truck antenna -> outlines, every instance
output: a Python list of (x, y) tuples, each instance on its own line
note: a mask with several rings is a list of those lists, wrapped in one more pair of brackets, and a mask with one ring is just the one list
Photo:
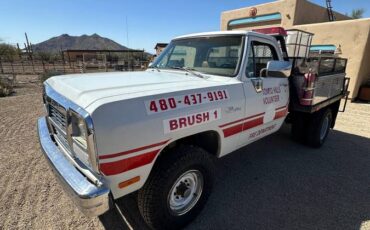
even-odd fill
[(127, 43), (127, 47), (129, 47), (129, 39), (128, 26), (128, 20), (126, 15), (126, 29)]

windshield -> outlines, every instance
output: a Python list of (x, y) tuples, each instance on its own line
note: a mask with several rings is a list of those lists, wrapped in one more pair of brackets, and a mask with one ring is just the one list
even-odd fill
[(166, 69), (190, 69), (201, 73), (225, 76), (235, 76), (238, 71), (238, 66), (240, 65), (243, 47), (243, 36), (239, 35), (234, 35), (230, 36), (221, 36), (201, 37), (180, 39), (172, 41), (169, 45), (155, 61), (151, 66), (151, 68)]

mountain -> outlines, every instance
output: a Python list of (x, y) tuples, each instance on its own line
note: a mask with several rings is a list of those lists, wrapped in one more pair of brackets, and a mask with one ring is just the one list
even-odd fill
[(75, 36), (71, 36), (67, 34), (63, 34), (52, 38), (40, 43), (33, 45), (33, 51), (55, 52), (59, 52), (62, 48), (62, 50), (71, 49), (80, 49), (93, 50), (98, 49), (121, 50), (125, 50), (130, 49), (108, 38), (102, 37), (97, 34), (89, 35)]

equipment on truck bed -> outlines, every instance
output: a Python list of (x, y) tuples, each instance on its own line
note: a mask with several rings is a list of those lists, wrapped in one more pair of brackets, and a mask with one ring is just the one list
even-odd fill
[(292, 71), (289, 79), (291, 90), (291, 98), (290, 111), (297, 111), (312, 113), (344, 97), (345, 101), (344, 106), (341, 112), (346, 110), (345, 109), (348, 98), (348, 94), (349, 79), (345, 73), (348, 59), (336, 57), (333, 55), (316, 54), (311, 57), (310, 52), (311, 45), (314, 34), (304, 31), (295, 29), (285, 30), (281, 27), (274, 27), (272, 28), (256, 29), (252, 31), (270, 35), (276, 38), (280, 45), (282, 52), (292, 64)]

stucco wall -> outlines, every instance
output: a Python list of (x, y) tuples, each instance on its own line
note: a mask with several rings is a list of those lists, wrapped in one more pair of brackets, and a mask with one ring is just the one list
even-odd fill
[[(281, 0), (272, 2), (238, 9), (222, 12), (221, 17), (221, 30), (228, 30), (228, 23), (230, 20), (250, 17), (249, 13), (251, 8), (253, 7), (257, 8), (257, 16), (275, 13), (281, 13), (281, 23), (276, 25), (276, 22), (266, 22), (255, 24), (250, 24), (247, 28), (239, 27), (234, 29), (247, 29), (266, 26), (270, 26), (279, 25), (285, 28), (289, 28), (294, 25), (307, 24), (312, 23), (325, 22), (329, 21), (327, 12), (326, 8), (312, 3), (305, 0)], [(350, 19), (350, 18), (340, 13), (334, 12), (337, 21), (342, 20)]]
[(351, 79), (349, 90), (351, 91), (350, 98), (356, 98), (359, 88), (370, 75), (370, 42), (369, 38), (370, 24), (370, 19), (359, 19), (357, 20), (349, 20), (333, 22), (310, 24), (295, 26), (293, 28), (304, 30), (315, 34), (313, 38), (312, 44), (333, 44), (338, 47), (341, 46), (342, 53), (340, 56), (348, 59), (347, 70), (347, 74)]
[[(367, 43), (365, 50), (364, 56), (363, 59), (361, 66), (361, 68), (359, 72), (363, 74), (361, 79), (359, 79), (361, 84), (360, 85), (360, 86), (366, 83), (370, 83), (370, 46), (370, 29), (369, 27), (369, 31)], [(368, 23), (370, 24), (370, 22)], [(368, 26), (370, 27), (370, 25)]]
[[(293, 23), (295, 25), (309, 24), (323, 22), (328, 22), (329, 20), (328, 16), (327, 9), (323, 7), (307, 1), (303, 0), (297, 0), (295, 15)], [(352, 19), (349, 17), (344, 15), (337, 12), (333, 12), (334, 15), (336, 19), (336, 21)]]
[[(274, 2), (263, 4), (258, 5), (234, 10), (222, 12), (221, 17), (221, 30), (228, 30), (228, 22), (233, 19), (246, 18), (250, 17), (249, 13), (252, 7), (257, 7), (257, 15), (264, 15), (274, 13), (281, 13), (282, 18), (280, 26), (289, 27), (293, 25), (293, 21), (294, 17), (296, 0), (281, 0)], [(275, 23), (271, 24), (266, 22), (265, 25), (276, 25)], [(257, 24), (259, 25), (254, 25), (259, 27), (264, 25)], [(252, 24), (249, 28), (253, 26)]]

